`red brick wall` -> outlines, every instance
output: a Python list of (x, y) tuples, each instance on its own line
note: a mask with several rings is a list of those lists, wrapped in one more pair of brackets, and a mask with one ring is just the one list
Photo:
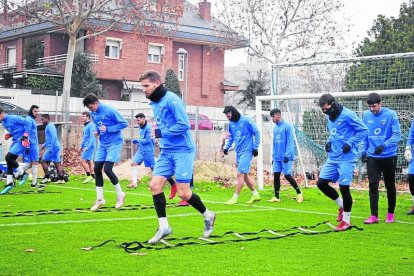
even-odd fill
[(69, 41), (69, 37), (66, 35), (62, 33), (51, 33), (50, 36), (50, 47), (49, 56), (59, 55), (66, 54), (67, 52), (68, 45)]
[(120, 100), (121, 98), (121, 92), (122, 84), (118, 81), (112, 81), (104, 80), (100, 80), (101, 85), (102, 83), (103, 89), (107, 92), (107, 96), (106, 99), (111, 100)]

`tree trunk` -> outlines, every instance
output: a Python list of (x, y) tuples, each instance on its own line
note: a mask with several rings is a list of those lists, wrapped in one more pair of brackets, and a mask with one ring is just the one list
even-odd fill
[(76, 34), (69, 34), (69, 40), (67, 53), (67, 57), (65, 67), (62, 102), (62, 112), (64, 125), (64, 129), (63, 134), (64, 140), (63, 142), (65, 147), (69, 147), (69, 132), (70, 112), (69, 108), (70, 104), (70, 94), (71, 86), (72, 72), (74, 59), (76, 48)]

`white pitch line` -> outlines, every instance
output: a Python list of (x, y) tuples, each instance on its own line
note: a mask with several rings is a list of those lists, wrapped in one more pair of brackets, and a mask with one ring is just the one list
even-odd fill
[[(289, 212), (304, 213), (319, 215), (330, 216), (336, 217), (338, 215), (337, 214), (308, 210), (302, 210), (289, 208), (275, 207), (266, 206), (260, 205), (238, 204), (237, 204), (233, 206), (237, 206), (248, 207), (256, 208), (272, 210), (287, 211)], [(90, 189), (74, 187), (62, 186), (55, 185), (51, 185), (49, 186), (68, 189), (78, 190), (91, 191), (95, 191), (94, 189)], [(414, 222), (410, 222), (398, 220), (394, 221), (397, 223), (405, 224), (414, 225)], [(216, 204), (224, 204), (224, 202), (214, 201), (202, 199), (205, 202)], [(128, 195), (145, 196), (151, 196), (150, 194), (132, 193), (127, 193)], [(352, 216), (352, 218), (361, 219), (366, 219), (366, 217), (354, 216)], [(117, 191), (107, 191), (106, 192), (114, 193)]]

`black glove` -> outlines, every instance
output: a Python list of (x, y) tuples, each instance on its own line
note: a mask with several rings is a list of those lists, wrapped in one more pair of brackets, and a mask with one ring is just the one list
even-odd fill
[(257, 149), (254, 149), (253, 148), (252, 153), (255, 158), (258, 154), (258, 150)]
[(25, 153), (27, 156), (30, 152), (30, 148), (28, 147), (26, 148), (25, 149)]
[(229, 151), (228, 149), (224, 149), (223, 151), (224, 155), (227, 155)]
[(327, 142), (325, 145), (325, 150), (326, 152), (330, 152), (331, 150), (331, 142)]
[(283, 163), (288, 163), (289, 161), (288, 157), (284, 157)]
[(376, 155), (379, 155), (383, 152), (385, 147), (382, 145), (380, 145), (376, 147), (374, 151), (375, 156)]
[(349, 144), (345, 143), (342, 148), (343, 149), (343, 153), (347, 153), (350, 152), (351, 148), (351, 146)]
[(162, 134), (160, 129), (156, 129), (154, 130), (155, 134), (155, 138), (162, 138)]
[(367, 162), (367, 155), (366, 154), (362, 154), (361, 159), (362, 162), (365, 163)]

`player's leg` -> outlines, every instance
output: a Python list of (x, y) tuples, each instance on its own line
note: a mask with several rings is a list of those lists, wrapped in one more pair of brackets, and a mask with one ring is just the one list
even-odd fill
[(123, 193), (122, 188), (119, 182), (118, 178), (113, 171), (113, 167), (115, 163), (119, 163), (120, 159), (120, 154), (122, 147), (122, 143), (120, 144), (114, 145), (110, 145), (107, 149), (107, 154), (105, 158), (104, 171), (105, 173), (109, 178), (114, 187), (117, 194), (117, 201), (115, 207), (115, 208), (119, 208), (123, 206), (125, 199), (125, 193)]
[(64, 172), (63, 167), (61, 163), (62, 162), (53, 161), (55, 162), (53, 162), (56, 168), (58, 174), (59, 180), (55, 183), (60, 184), (65, 184), (64, 177)]
[(8, 152), (5, 157), (6, 162), (7, 166), (6, 179), (6, 184), (4, 188), (0, 193), (0, 194), (4, 194), (8, 193), (11, 189), (13, 189), (15, 185), (13, 179), (13, 169), (17, 168), (19, 166), (16, 160), (18, 156), (10, 152)]
[(385, 222), (389, 223), (393, 223), (395, 221), (395, 217), (394, 213), (396, 205), (396, 198), (395, 175), (395, 171), (396, 167), (397, 157), (395, 156), (396, 157), (392, 157), (381, 159), (381, 170), (383, 171), (384, 181), (385, 187), (386, 187), (388, 203), (388, 209), (387, 216)]
[(352, 183), (353, 175), (357, 162), (345, 161), (339, 161), (339, 177), (338, 182), (339, 180), (339, 186), (343, 201), (343, 215), (342, 222), (336, 227), (335, 231), (344, 231), (350, 229), (351, 225), (352, 197), (350, 191), (350, 186)]
[(96, 196), (96, 200), (94, 204), (90, 209), (91, 211), (95, 211), (99, 209), (101, 206), (105, 204), (105, 201), (103, 193), (104, 180), (103, 177), (103, 169), (105, 162), (106, 155), (107, 153), (106, 148), (100, 145), (97, 150), (95, 156), (95, 164), (94, 168), (95, 176)]
[[(91, 174), (91, 176), (94, 180), (95, 179), (94, 166), (94, 162), (92, 157), (88, 162), (89, 167)], [(93, 181), (92, 179), (91, 183)]]
[(129, 185), (126, 186), (129, 188), (135, 188), (137, 187), (138, 179), (138, 165), (142, 165), (141, 164), (143, 161), (143, 157), (142, 153), (138, 150), (135, 154), (132, 159), (131, 168), (131, 181)]
[(369, 191), (370, 207), (371, 215), (363, 223), (368, 224), (378, 223), (378, 215), (379, 187), (379, 182), (381, 178), (381, 168), (380, 164), (381, 160), (377, 158), (368, 157), (367, 162), (367, 171), (369, 183)]
[(252, 195), (250, 199), (245, 203), (250, 204), (252, 204), (261, 200), (261, 198), (258, 192), (255, 187), (253, 178), (249, 173), (244, 175), (244, 180), (248, 188), (252, 191)]
[[(93, 181), (93, 176), (92, 178), (93, 170), (93, 164), (92, 160), (93, 156), (93, 152), (94, 148), (93, 148), (82, 151), (81, 158), (81, 164), (86, 174), (86, 176), (85, 180), (81, 183), (85, 184)], [(92, 163), (92, 167), (91, 165)]]
[(408, 178), (409, 188), (412, 197), (413, 205), (409, 211), (407, 211), (407, 215), (414, 215), (414, 169), (413, 167), (413, 171), (411, 174), (409, 170)]
[(296, 181), (292, 176), (293, 168), (293, 160), (288, 161), (290, 162), (284, 163), (283, 164), (283, 169), (282, 171), (285, 177), (285, 178), (291, 185), (295, 190), (297, 194), (297, 201), (300, 202), (298, 203), (303, 202), (303, 195)]

